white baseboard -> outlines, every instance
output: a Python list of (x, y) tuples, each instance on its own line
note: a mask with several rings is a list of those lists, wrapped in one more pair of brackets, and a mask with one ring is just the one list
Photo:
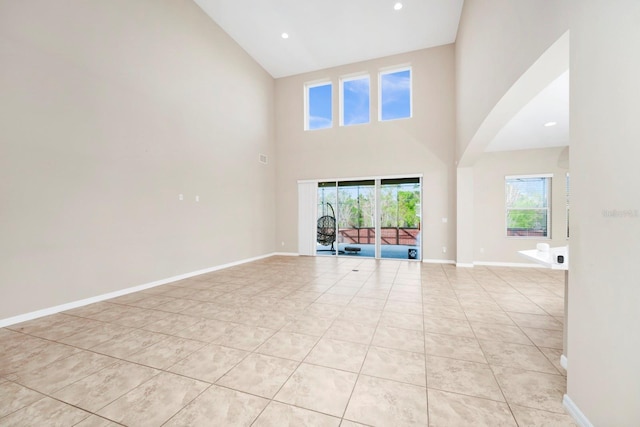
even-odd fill
[(175, 276), (136, 286), (123, 289), (92, 297), (55, 306), (19, 315), (4, 319), (0, 319), (0, 328), (27, 321), (79, 307), (147, 289), (211, 272), (224, 269), (273, 256), (277, 253), (268, 254), (241, 260), (200, 270)]
[(478, 261), (474, 261), (473, 265), (484, 266), (505, 267), (528, 268), (543, 268), (545, 267), (539, 264), (529, 263), (522, 263), (500, 262), (492, 262)]
[(594, 427), (593, 425), (579, 408), (575, 404), (569, 396), (566, 393), (563, 398), (563, 405), (569, 414), (574, 420), (578, 426), (583, 427)]
[(422, 262), (425, 263), (444, 264), (456, 264), (455, 260), (451, 260), (433, 259), (423, 259)]
[(301, 255), (299, 253), (289, 252), (275, 252), (270, 255), (275, 256), (291, 256), (296, 257)]
[(566, 371), (568, 368), (568, 360), (567, 358), (563, 353), (560, 358), (560, 364)]
[(456, 267), (469, 268), (476, 266), (486, 266), (501, 267), (524, 268), (544, 268), (542, 265), (530, 263), (522, 263), (500, 262), (476, 261), (472, 263), (465, 263), (455, 262)]
[[(207, 273), (228, 268), (239, 265), (273, 256), (299, 256), (299, 253), (287, 252), (274, 252), (267, 254), (241, 260), (208, 268), (175, 276), (144, 284), (76, 301), (23, 314), (4, 319), (0, 319), (0, 328), (49, 315), (113, 298), (135, 292), (166, 284)], [(536, 264), (498, 263), (485, 263), (481, 262), (467, 263), (457, 263), (453, 260), (423, 259), (422, 262), (427, 263), (454, 264), (458, 267), (462, 267), (467, 268), (476, 265), (484, 265), (514, 267), (540, 267)]]
[(472, 268), (474, 267), (474, 263), (464, 263), (456, 262), (456, 267), (467, 268)]

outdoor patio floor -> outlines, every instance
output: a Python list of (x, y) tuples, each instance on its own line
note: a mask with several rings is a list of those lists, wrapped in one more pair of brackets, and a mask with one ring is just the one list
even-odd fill
[[(340, 243), (338, 247), (341, 253), (338, 254), (341, 256), (349, 256), (374, 258), (375, 252), (375, 245), (371, 244), (352, 244)], [(420, 251), (417, 246), (401, 245), (381, 245), (381, 252), (382, 258), (393, 259), (403, 259), (408, 260), (408, 249), (418, 249), (418, 254), (417, 259), (420, 259)], [(325, 246), (317, 245), (317, 255), (326, 256), (334, 255), (330, 250), (330, 246)], [(362, 249), (358, 252), (350, 252), (344, 251), (344, 247), (357, 247)]]

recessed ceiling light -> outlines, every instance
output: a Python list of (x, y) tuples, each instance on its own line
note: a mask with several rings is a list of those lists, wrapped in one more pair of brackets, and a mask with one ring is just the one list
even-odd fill
[(396, 10), (397, 11), (402, 9), (403, 8), (403, 4), (400, 2), (398, 2), (394, 4), (394, 10)]
[(289, 38), (289, 34), (285, 32), (284, 31), (281, 35), (281, 36), (283, 39), (287, 39)]
[(544, 126), (547, 127), (551, 127), (557, 125), (557, 122), (553, 121), (552, 121), (545, 123)]

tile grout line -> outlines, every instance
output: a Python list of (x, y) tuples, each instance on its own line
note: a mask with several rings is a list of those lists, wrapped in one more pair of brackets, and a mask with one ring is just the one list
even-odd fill
[[(294, 404), (290, 404), (282, 402), (274, 399), (291, 378), (303, 363), (305, 358), (313, 351), (317, 345), (323, 338), (326, 333), (332, 326), (339, 315), (333, 318), (330, 325), (320, 337), (309, 351), (302, 360), (296, 362), (298, 363), (295, 369), (294, 368), (287, 378), (280, 386), (278, 389), (269, 400), (269, 402), (260, 412), (252, 422), (251, 425), (253, 425), (260, 417), (264, 412), (269, 405), (273, 402), (289, 405), (296, 407), (299, 407)], [(340, 279), (336, 280), (336, 281), (311, 303), (307, 305), (307, 307), (311, 305), (324, 295), (325, 295), (327, 291), (333, 287), (338, 283)], [(311, 411), (316, 412), (324, 415), (333, 416), (333, 415), (323, 413), (318, 411), (313, 410)], [(288, 323), (281, 327), (279, 331), (286, 326), (290, 322), (286, 322)], [(300, 409), (311, 410), (307, 408), (302, 408)], [(345, 310), (343, 309), (341, 313)], [(258, 346), (256, 349), (260, 347)]]
[[(393, 279), (389, 294), (387, 294), (387, 298), (385, 299), (385, 303), (381, 311), (381, 315), (379, 317), (368, 344), (366, 352), (361, 364), (354, 383), (342, 414), (341, 420), (345, 420), (346, 413), (350, 404), (357, 385), (359, 381), (370, 350), (373, 342), (375, 338), (379, 325), (382, 318), (382, 313), (384, 313), (384, 309), (388, 303), (391, 290), (393, 287), (393, 283), (397, 275), (397, 269)], [(370, 277), (374, 273), (371, 273)]]
[[(221, 344), (214, 343), (217, 338), (212, 341), (202, 341), (177, 335), (180, 332), (190, 328), (189, 325), (179, 331), (172, 331), (171, 333), (151, 331), (145, 328), (148, 324), (134, 328), (130, 331), (139, 330), (161, 335), (165, 336), (159, 341), (151, 344), (135, 351), (131, 354), (137, 354), (145, 351), (151, 347), (164, 342), (173, 337), (182, 340), (198, 342), (201, 344), (196, 350), (190, 351), (173, 362), (166, 367), (162, 368), (155, 368), (140, 362), (135, 362), (119, 357), (112, 356), (91, 349), (102, 344), (100, 343), (88, 349), (65, 343), (57, 340), (61, 340), (77, 334), (89, 332), (101, 327), (103, 325), (95, 325), (85, 330), (80, 328), (68, 335), (61, 336), (54, 339), (42, 337), (28, 333), (19, 331), (15, 331), (9, 328), (6, 329), (19, 334), (36, 338), (44, 341), (43, 346), (48, 342), (66, 346), (73, 348), (79, 351), (85, 351), (100, 355), (114, 359), (114, 362), (95, 371), (61, 388), (62, 389), (72, 385), (88, 377), (96, 374), (115, 365), (121, 361), (146, 367), (159, 371), (153, 376), (132, 389), (120, 395), (104, 406), (106, 407), (126, 394), (140, 387), (145, 383), (156, 377), (161, 373), (167, 373), (184, 377), (207, 384), (205, 388), (186, 404), (181, 406), (175, 413), (165, 420), (163, 424), (168, 422), (190, 405), (204, 393), (213, 386), (220, 387), (242, 393), (252, 394), (229, 387), (218, 385), (217, 382), (248, 357), (252, 355), (264, 355), (257, 350), (271, 339), (276, 334), (282, 332), (312, 336), (317, 339), (314, 344), (304, 357), (299, 360), (294, 360), (297, 364), (295, 368), (274, 394), (272, 398), (266, 400), (270, 401), (255, 418), (253, 421), (254, 422), (260, 417), (268, 405), (274, 401), (278, 402), (275, 397), (287, 383), (303, 363), (309, 363), (304, 361), (316, 347), (321, 340), (326, 338), (327, 332), (334, 326), (336, 321), (342, 316), (349, 307), (359, 309), (364, 309), (376, 311), (380, 313), (373, 329), (372, 335), (368, 342), (366, 352), (357, 375), (352, 389), (342, 414), (341, 420), (345, 421), (344, 417), (353, 397), (357, 383), (363, 374), (363, 369), (377, 333), (383, 321), (385, 310), (389, 305), (392, 294), (395, 288), (398, 292), (405, 292), (404, 287), (408, 285), (398, 282), (399, 277), (402, 275), (401, 271), (402, 264), (395, 265), (393, 279), (380, 310), (357, 306), (351, 306), (352, 301), (357, 297), (359, 292), (363, 290), (369, 279), (379, 270), (380, 264), (376, 264), (375, 268), (371, 270), (367, 269), (368, 275), (366, 279), (360, 282), (356, 292), (352, 294), (334, 293), (329, 293), (329, 290), (337, 286), (343, 279), (347, 277), (349, 273), (344, 274), (346, 270), (342, 271), (341, 275), (337, 276), (333, 284), (327, 288), (324, 288), (318, 297), (312, 301), (303, 300), (307, 304), (302, 308), (298, 308), (293, 304), (282, 309), (283, 316), (288, 318), (278, 329), (272, 329), (273, 333), (264, 339), (260, 344), (256, 346), (234, 365), (216, 380), (210, 383), (196, 378), (192, 378), (188, 376), (175, 373), (168, 370), (174, 365), (183, 361), (206, 346), (213, 344), (225, 346)], [(317, 301), (323, 295), (332, 295), (337, 296), (350, 295), (349, 302), (342, 304), (335, 305), (337, 307), (342, 307), (339, 313), (330, 317), (331, 321), (329, 325), (319, 337), (314, 335), (309, 335), (303, 332), (283, 331), (284, 328), (294, 319), (302, 315), (306, 309)], [(236, 287), (235, 289), (229, 290), (220, 295), (232, 295), (238, 297), (233, 300), (225, 300), (223, 305), (230, 307), (239, 307), (243, 310), (249, 308), (249, 311), (263, 311), (264, 307), (257, 305), (251, 305), (251, 300), (260, 297), (272, 299), (280, 301), (293, 301), (295, 299), (287, 300), (287, 296), (303, 289), (305, 285), (292, 283), (282, 287), (276, 287), (276, 289), (287, 292), (285, 296), (281, 291), (281, 296), (276, 293), (261, 296), (260, 294), (269, 292), (269, 287), (272, 286), (267, 284), (260, 286), (257, 281), (253, 285), (254, 279), (250, 279), (251, 275), (246, 274), (244, 280), (252, 282), (251, 286), (255, 286), (251, 292), (238, 292), (240, 288)], [(166, 313), (166, 318), (174, 314), (194, 318), (197, 323), (203, 320), (217, 320), (221, 322), (229, 322), (228, 320), (224, 320), (204, 318), (200, 316), (194, 316), (184, 313), (188, 311), (189, 307), (185, 308), (178, 312), (166, 312), (160, 309), (156, 306), (151, 307), (133, 306), (125, 304), (113, 303), (110, 304), (147, 312), (159, 312)], [(494, 303), (498, 304), (500, 311), (504, 313), (513, 321), (509, 313), (505, 310), (501, 306), (494, 297), (495, 293), (495, 288), (493, 292), (488, 291), (491, 287), (487, 288), (488, 284), (483, 277), (479, 277), (473, 274), (469, 274), (470, 278), (475, 282), (490, 299)], [(447, 281), (447, 288), (452, 290), (455, 296), (459, 306), (461, 306), (463, 312), (467, 323), (471, 326), (471, 322), (468, 317), (466, 309), (460, 304), (460, 299), (459, 294), (456, 289), (463, 290), (466, 288), (453, 288), (450, 277), (447, 273), (447, 269), (441, 266), (440, 269), (444, 274)], [(422, 329), (423, 339), (426, 332), (425, 323), (426, 320), (424, 307), (426, 295), (425, 293), (427, 281), (423, 282), (424, 276), (420, 277), (420, 296), (422, 303), (421, 311), (422, 313)], [(425, 381), (425, 391), (427, 394), (427, 416), (429, 416), (429, 411), (428, 392), (429, 388), (428, 379), (428, 373), (426, 341), (424, 341), (424, 351)], [(128, 327), (117, 323), (107, 322), (89, 317), (81, 316), (71, 313), (72, 314), (61, 313), (67, 316), (72, 317), (76, 319), (86, 319), (101, 323), (105, 325), (114, 325), (126, 328)], [(518, 422), (512, 409), (512, 404), (507, 401), (503, 388), (498, 382), (493, 369), (491, 369), (494, 379), (498, 385), (503, 396), (510, 410), (513, 419)], [(76, 408), (78, 408), (93, 415), (100, 416), (94, 412), (85, 410), (74, 405), (60, 400), (48, 394), (43, 393), (33, 390), (39, 394), (53, 399)], [(147, 299), (152, 299), (163, 294), (158, 294), (140, 291), (140, 293), (146, 295), (140, 301)], [(488, 269), (491, 274), (495, 276), (515, 290), (519, 292), (510, 282), (497, 275), (497, 273)], [(551, 362), (548, 355), (542, 351), (540, 346), (534, 342), (531, 347), (535, 347), (541, 353), (545, 356), (545, 360)], [(79, 352), (76, 352), (67, 356), (55, 360), (44, 366), (43, 368), (59, 361), (70, 357)], [(319, 411), (301, 407), (295, 404), (287, 404), (293, 407), (297, 407), (321, 414), (325, 413)], [(165, 303), (178, 300), (189, 300), (185, 298), (166, 296), (172, 300)], [(513, 322), (518, 330), (526, 336), (529, 337), (522, 329), (520, 325), (515, 322)], [(475, 330), (471, 327), (471, 330), (478, 345), (480, 341)], [(318, 275), (316, 267), (315, 272), (314, 279), (304, 282), (309, 283), (317, 278), (322, 277), (322, 274)], [(556, 412), (530, 407), (533, 409), (551, 414), (556, 414)], [(247, 323), (240, 324), (249, 327), (260, 327), (247, 321)], [(67, 321), (60, 322), (59, 325), (70, 323), (76, 320), (70, 319)], [(486, 361), (487, 361), (486, 355), (484, 349), (480, 345), (480, 349)], [(19, 385), (28, 389), (31, 389), (18, 383), (7, 379), (6, 381)], [(520, 292), (523, 297), (540, 307), (526, 296)], [(116, 337), (111, 337), (103, 342), (107, 342), (116, 339)], [(393, 380), (403, 384), (412, 384), (406, 383), (402, 380)], [(272, 278), (264, 283), (274, 283)], [(293, 359), (283, 358), (279, 356), (269, 356), (280, 358), (287, 360)], [(310, 364), (331, 369), (335, 369), (320, 365)], [(399, 298), (398, 302), (409, 302)], [(109, 308), (105, 308), (96, 314), (101, 313)], [(349, 265), (347, 261), (339, 265)], [(272, 273), (269, 277), (275, 277), (276, 273)], [(212, 302), (210, 301), (205, 301), (193, 300), (197, 302)], [(371, 376), (382, 379), (387, 379), (373, 375)], [(547, 311), (543, 309), (550, 317), (555, 318), (554, 316), (549, 315)], [(451, 392), (455, 394), (465, 395), (466, 394)], [(223, 283), (232, 284), (232, 282), (220, 282)], [(543, 328), (532, 328), (536, 329), (547, 330)], [(301, 272), (302, 268), (295, 270)], [(396, 288), (403, 286), (402, 290)], [(456, 358), (450, 358), (456, 360), (463, 360)], [(331, 270), (326, 267), (325, 271)], [(307, 272), (313, 271), (308, 268)], [(344, 286), (350, 288), (355, 286)], [(401, 313), (401, 311), (395, 312), (392, 313)], [(408, 327), (406, 330), (413, 330)], [(526, 405), (519, 405), (530, 408)], [(379, 300), (377, 297), (372, 299)], [(398, 328), (405, 330), (404, 327)], [(387, 348), (385, 345), (380, 347)], [(395, 350), (394, 347), (388, 347)], [(316, 314), (314, 317), (319, 318)], [(557, 366), (553, 365), (556, 370)], [(539, 372), (537, 371), (529, 371), (531, 372)], [(153, 322), (152, 319), (149, 324)], [(123, 357), (130, 357), (128, 355)], [(336, 369), (341, 371), (343, 369)], [(490, 364), (487, 365), (491, 368)], [(58, 391), (57, 388), (54, 392)], [(270, 271), (276, 271), (274, 269)], [(243, 304), (249, 304), (248, 306)], [(449, 336), (448, 334), (442, 334)], [(325, 414), (331, 416), (331, 414)], [(172, 290), (166, 291), (171, 292)], [(329, 303), (331, 305), (335, 304)], [(247, 351), (243, 349), (242, 351)], [(523, 370), (528, 371), (528, 369)]]

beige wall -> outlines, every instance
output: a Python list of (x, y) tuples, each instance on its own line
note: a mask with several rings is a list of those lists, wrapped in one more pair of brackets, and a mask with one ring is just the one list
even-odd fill
[(568, 0), (465, 0), (456, 42), (456, 89), (457, 111), (457, 159), (461, 158), (474, 134), (496, 104), (522, 75), (540, 56), (549, 47), (568, 29)]
[[(485, 262), (527, 263), (528, 261), (517, 254), (518, 250), (534, 249), (537, 243), (547, 243), (552, 246), (566, 246), (568, 242), (566, 238), (566, 173), (569, 171), (558, 166), (558, 160), (564, 148), (553, 148), (485, 153), (474, 165), (474, 261)], [(532, 175), (534, 174), (553, 174), (551, 194), (551, 239), (521, 238), (505, 237), (505, 175)]]
[[(467, 0), (464, 4), (455, 47), (456, 67), (456, 158), (458, 166), (470, 170), (459, 171), (459, 175), (468, 178), (457, 183), (458, 218), (457, 243), (459, 248), (457, 262), (466, 265), (486, 257), (477, 258), (476, 253), (481, 247), (476, 240), (481, 237), (471, 226), (477, 222), (468, 211), (461, 210), (459, 206), (475, 206), (473, 187), (476, 175), (471, 170), (489, 142), (509, 119), (541, 89), (566, 70), (568, 51), (566, 39), (557, 40), (568, 30), (568, 0), (554, 1), (525, 0), (515, 2), (507, 0)], [(508, 244), (501, 249), (496, 247), (493, 251), (504, 255), (512, 251), (514, 245)], [(538, 62), (545, 52), (545, 64)]]
[(457, 242), (456, 249), (456, 266), (472, 267), (474, 259), (474, 225), (475, 221), (474, 200), (474, 171), (472, 167), (457, 167), (456, 196), (456, 238)]
[[(297, 252), (297, 180), (306, 179), (341, 178), (420, 173), (424, 174), (423, 198), (423, 227), (424, 257), (431, 259), (455, 259), (455, 177), (454, 156), (455, 138), (454, 107), (454, 48), (449, 45), (276, 80), (276, 112), (278, 155), (276, 240), (279, 251)], [(381, 68), (409, 64), (413, 67), (413, 118), (386, 122), (377, 122), (377, 76)], [(370, 124), (345, 127), (338, 127), (338, 80), (340, 76), (366, 71), (371, 77), (371, 98), (372, 120)], [(333, 104), (334, 128), (304, 132), (304, 83), (326, 78), (333, 82)], [(447, 246), (448, 253), (442, 253), (442, 246)], [(442, 222), (443, 217), (449, 218), (447, 223)]]
[[(640, 3), (634, 0), (609, 1), (603, 0), (572, 0), (571, 19), (571, 137), (572, 211), (571, 258), (569, 292), (568, 396), (595, 426), (631, 427), (640, 425), (640, 247), (640, 119), (640, 48)], [(630, 216), (606, 216), (603, 211), (630, 211)]]
[[(258, 163), (259, 152), (274, 156), (274, 81), (190, 0), (24, 1), (0, 0), (0, 283), (0, 319), (274, 251), (275, 167)], [(181, 192), (186, 200), (177, 201)]]

